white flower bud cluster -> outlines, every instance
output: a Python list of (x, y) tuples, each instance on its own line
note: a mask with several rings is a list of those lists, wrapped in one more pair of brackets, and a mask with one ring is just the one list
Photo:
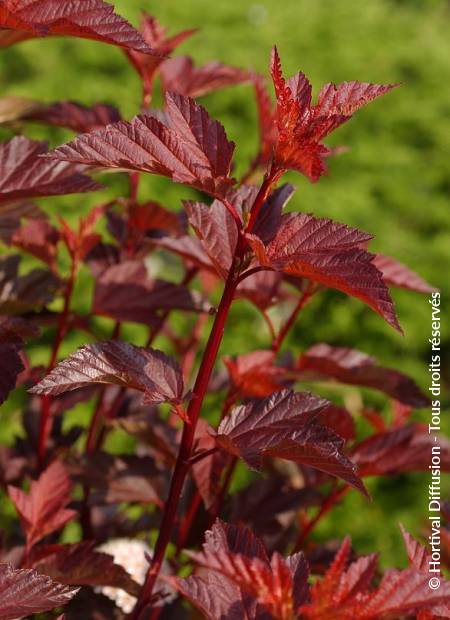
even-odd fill
[[(148, 568), (148, 562), (146, 555), (152, 558), (152, 551), (145, 542), (137, 539), (119, 538), (121, 539), (113, 539), (100, 546), (97, 550), (112, 556), (115, 563), (123, 567), (137, 583), (143, 585)], [(119, 608), (126, 613), (130, 613), (133, 609), (136, 602), (136, 598), (121, 589), (106, 586), (97, 588), (96, 591), (104, 595), (114, 602)], [(174, 598), (175, 594), (164, 582), (157, 581), (157, 589), (168, 596), (161, 600), (160, 605)], [(164, 562), (162, 572), (167, 574), (171, 573), (167, 564)]]

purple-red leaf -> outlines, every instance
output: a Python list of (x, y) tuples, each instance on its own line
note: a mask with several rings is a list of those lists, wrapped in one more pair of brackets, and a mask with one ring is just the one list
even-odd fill
[(15, 506), (26, 534), (27, 546), (31, 547), (43, 537), (61, 528), (76, 516), (76, 512), (65, 507), (71, 500), (71, 482), (61, 462), (55, 460), (40, 476), (36, 481), (32, 481), (28, 495), (14, 486), (8, 486), (8, 493)]
[(67, 604), (79, 590), (56, 582), (49, 577), (41, 575), (34, 570), (24, 569), (15, 569), (7, 564), (0, 564), (0, 619), (5, 620), (13, 620), (36, 613), (47, 611)]
[(0, 404), (2, 404), (16, 385), (18, 375), (25, 369), (20, 354), (20, 350), (22, 343), (21, 335), (15, 332), (14, 325), (10, 325), (11, 319), (0, 319)]
[(190, 185), (215, 197), (223, 197), (234, 183), (229, 176), (234, 148), (234, 144), (228, 140), (221, 124), (210, 118), (206, 110), (188, 97), (166, 93), (166, 125), (153, 115), (139, 115), (130, 122), (122, 121), (108, 126), (104, 129), (81, 135), (71, 142), (56, 149), (49, 154), (48, 158), (104, 168), (121, 169), (153, 173), (168, 177), (176, 182)]
[(341, 478), (365, 494), (364, 486), (356, 473), (356, 466), (343, 454), (344, 440), (327, 428), (316, 423), (316, 419), (331, 403), (307, 393), (295, 393), (286, 389), (268, 398), (237, 407), (221, 422), (218, 429), (216, 439), (221, 447), (232, 454), (242, 457), (249, 466), (256, 469), (261, 468), (263, 457), (274, 457), (289, 460), (318, 469), (333, 476)]
[[(305, 601), (308, 590), (307, 581), (309, 570), (302, 553), (292, 556), (286, 560), (275, 552), (270, 561), (262, 544), (247, 528), (228, 525), (217, 520), (211, 531), (207, 532), (203, 552), (192, 554), (197, 563), (208, 569), (207, 578), (191, 577), (184, 581), (177, 580), (185, 594), (200, 608), (207, 606), (209, 618), (213, 604), (205, 591), (205, 584), (213, 583), (212, 574), (217, 573), (223, 576), (223, 591), (222, 600), (234, 594), (234, 603), (236, 611), (244, 607), (252, 611), (241, 617), (287, 620), (293, 617), (297, 606)], [(257, 611), (258, 603), (262, 609)], [(229, 582), (235, 586), (231, 588)]]
[(129, 260), (110, 267), (104, 270), (96, 281), (94, 296), (93, 308), (95, 313), (113, 318), (120, 321), (131, 321), (153, 326), (158, 319), (158, 312), (175, 309), (198, 312), (206, 312), (211, 307), (196, 293), (183, 286), (162, 280), (154, 280), (149, 277), (143, 261)]
[(215, 267), (217, 272), (222, 278), (226, 279), (234, 257), (238, 239), (238, 231), (236, 223), (230, 213), (220, 201), (216, 200), (210, 206), (197, 202), (190, 202), (186, 201), (184, 205), (188, 215), (189, 222), (194, 229), (205, 251), (208, 255)]
[(160, 351), (136, 346), (121, 341), (111, 341), (86, 345), (61, 362), (39, 383), (30, 390), (33, 394), (42, 394), (55, 395), (94, 383), (113, 384), (135, 389), (144, 392), (145, 402), (154, 404), (166, 402), (177, 404), (182, 402), (184, 388), (181, 370), (177, 362)]
[(165, 91), (175, 92), (187, 96), (196, 98), (225, 87), (234, 85), (245, 82), (249, 80), (249, 73), (241, 69), (213, 61), (199, 67), (195, 67), (192, 59), (187, 56), (183, 56), (168, 59), (162, 64), (160, 69), (162, 82), (162, 86)]
[(2, 174), (0, 181), (0, 204), (5, 202), (34, 197), (61, 195), (91, 191), (99, 189), (99, 185), (80, 172), (80, 166), (69, 163), (53, 161), (39, 157), (47, 152), (47, 144), (43, 142), (35, 142), (20, 135), (7, 142), (0, 145), (0, 167)]
[(333, 347), (324, 343), (320, 343), (311, 347), (300, 356), (297, 366), (300, 376), (310, 380), (327, 378), (348, 384), (368, 387), (381, 391), (399, 401), (413, 407), (424, 407), (429, 404), (429, 400), (421, 391), (412, 379), (397, 370), (378, 366), (375, 359), (364, 353), (354, 349), (339, 347)]
[(95, 543), (89, 542), (82, 542), (77, 544), (65, 545), (59, 545), (54, 548), (49, 547), (49, 553), (44, 555), (45, 549), (39, 551), (41, 559), (32, 565), (41, 574), (47, 575), (61, 584), (83, 586), (106, 586), (123, 589), (134, 597), (139, 594), (140, 586), (134, 581), (123, 567), (115, 564), (111, 555), (94, 550)]
[(11, 244), (35, 256), (53, 268), (55, 264), (57, 253), (57, 246), (59, 239), (59, 232), (45, 219), (30, 219), (13, 233), (11, 240)]
[(358, 466), (358, 470), (361, 476), (389, 475), (414, 471), (428, 471), (430, 463), (429, 459), (433, 446), (439, 447), (442, 471), (450, 471), (450, 443), (446, 438), (436, 435), (436, 442), (433, 436), (428, 433), (428, 429), (424, 428), (419, 425), (409, 425), (372, 435), (352, 449), (352, 459)]
[(41, 104), (38, 109), (21, 117), (21, 118), (49, 125), (70, 129), (78, 133), (88, 132), (105, 126), (120, 120), (121, 116), (118, 110), (113, 106), (99, 103), (89, 107), (84, 106), (76, 102), (70, 101), (65, 101), (46, 105)]
[[(160, 503), (160, 497), (161, 493), (158, 488), (158, 475), (153, 460), (149, 457), (129, 455), (115, 456), (102, 452), (96, 452), (84, 457), (81, 461), (71, 465), (71, 474), (76, 481), (89, 486), (91, 490), (89, 501), (92, 506), (125, 502)], [(124, 420), (129, 421), (128, 417)]]
[(381, 254), (377, 254), (372, 262), (382, 274), (384, 282), (389, 286), (410, 290), (422, 293), (430, 293), (438, 290), (425, 281), (420, 276), (398, 261), (390, 257)]
[(25, 39), (55, 35), (72, 36), (95, 40), (146, 53), (152, 53), (151, 49), (145, 42), (140, 34), (124, 19), (116, 14), (112, 5), (101, 0), (73, 0), (69, 2), (58, 0), (1, 0), (0, 5), (0, 47), (4, 47)]
[(247, 397), (262, 398), (270, 395), (287, 387), (289, 380), (285, 367), (275, 365), (275, 352), (266, 350), (258, 350), (247, 354), (241, 355), (234, 359), (226, 357), (223, 361), (227, 367), (231, 380), (236, 388), (242, 396)]
[(194, 29), (182, 31), (172, 36), (167, 36), (166, 29), (160, 24), (156, 18), (144, 12), (142, 16), (141, 25), (142, 34), (145, 41), (159, 56), (140, 53), (132, 50), (125, 50), (130, 61), (140, 76), (143, 84), (144, 98), (144, 102), (148, 105), (152, 90), (153, 82), (160, 66), (165, 60), (165, 56), (171, 54), (175, 48), (179, 46), (182, 42), (197, 32)]
[(30, 311), (39, 309), (53, 299), (60, 285), (59, 279), (50, 271), (43, 269), (35, 269), (24, 275), (18, 275), (20, 262), (20, 255), (8, 255), (0, 258), (0, 312), (3, 314), (21, 314)]
[(247, 235), (248, 241), (254, 251), (260, 265), (275, 269), (297, 277), (306, 278), (360, 299), (388, 321), (393, 326), (401, 332), (390, 295), (381, 273), (373, 264), (374, 255), (370, 254), (363, 248), (372, 237), (367, 233), (327, 219), (319, 219), (304, 213), (282, 215), (280, 227), (274, 237), (266, 246), (257, 235)]

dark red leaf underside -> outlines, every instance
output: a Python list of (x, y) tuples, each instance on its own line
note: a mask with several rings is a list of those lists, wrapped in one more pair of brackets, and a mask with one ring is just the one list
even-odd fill
[(433, 445), (439, 447), (442, 471), (450, 471), (450, 443), (446, 438), (437, 436), (436, 442), (428, 433), (428, 429), (418, 425), (408, 425), (373, 435), (364, 440), (352, 450), (352, 459), (357, 465), (361, 476), (390, 475), (414, 471), (428, 471), (430, 465), (429, 460)]
[(60, 285), (60, 281), (51, 271), (44, 269), (34, 269), (24, 275), (18, 275), (20, 263), (20, 255), (7, 255), (0, 258), (0, 314), (15, 315), (39, 309), (53, 299)]
[(274, 237), (266, 246), (257, 235), (247, 235), (248, 240), (260, 264), (297, 277), (306, 278), (328, 287), (336, 289), (362, 300), (390, 323), (394, 327), (401, 331), (390, 295), (381, 273), (373, 264), (374, 255), (369, 253), (363, 248), (372, 237), (367, 233), (327, 219), (320, 219), (304, 213), (282, 215), (280, 227)]
[[(69, 2), (63, 2), (59, 0), (3, 0), (0, 4), (0, 48), (22, 40), (53, 35), (72, 36), (95, 40), (147, 53), (153, 53), (140, 34), (125, 20), (114, 12), (114, 7), (102, 0), (73, 0)], [(3, 37), (3, 29), (7, 30)]]
[(149, 277), (143, 262), (136, 260), (129, 260), (105, 269), (97, 280), (95, 288), (93, 307), (96, 314), (108, 316), (119, 321), (130, 321), (153, 326), (158, 319), (158, 311), (174, 310), (174, 309), (197, 312), (206, 312), (211, 307), (196, 293), (183, 286), (161, 280), (154, 280)]
[(195, 67), (191, 58), (187, 56), (180, 56), (166, 60), (161, 66), (161, 70), (162, 86), (165, 91), (174, 92), (187, 96), (196, 98), (225, 87), (234, 85), (245, 82), (249, 80), (249, 72), (217, 62), (211, 62), (199, 67)]
[(289, 381), (286, 368), (275, 365), (275, 353), (271, 351), (261, 350), (242, 355), (235, 358), (223, 358), (231, 378), (234, 385), (244, 397), (249, 397), (262, 398), (288, 387)]
[(121, 116), (118, 110), (114, 106), (103, 104), (96, 104), (90, 107), (84, 106), (76, 102), (70, 101), (65, 101), (47, 105), (40, 105), (38, 110), (23, 117), (25, 119), (49, 125), (70, 129), (78, 133), (88, 132), (105, 126), (120, 120)]
[(121, 341), (109, 341), (84, 346), (61, 363), (37, 385), (33, 387), (30, 391), (35, 394), (57, 395), (63, 392), (96, 383), (114, 384), (142, 391), (146, 402), (155, 404), (164, 402), (179, 403), (183, 400), (183, 383), (181, 370), (177, 362), (160, 351), (136, 346)]
[(210, 118), (206, 110), (187, 97), (166, 93), (166, 125), (157, 118), (150, 115), (137, 116), (130, 122), (123, 121), (108, 126), (104, 129), (81, 135), (73, 141), (54, 150), (48, 156), (53, 159), (103, 168), (132, 170), (153, 173), (169, 177), (175, 182), (187, 184), (216, 197), (224, 196), (234, 182), (229, 177), (234, 144), (228, 141), (222, 125)]
[(2, 319), (0, 322), (0, 404), (2, 404), (16, 385), (18, 375), (25, 369), (20, 354), (20, 349), (23, 342), (21, 335), (15, 332), (14, 325), (10, 324), (11, 319)]
[(99, 189), (99, 185), (81, 173), (81, 167), (70, 163), (52, 161), (39, 157), (47, 152), (47, 143), (32, 141), (20, 135), (7, 142), (0, 145), (0, 167), (2, 174), (0, 181), (0, 204), (28, 198), (85, 192)]
[[(307, 591), (308, 566), (301, 553), (286, 560), (275, 552), (270, 561), (262, 544), (247, 528), (232, 526), (216, 521), (211, 531), (207, 532), (202, 552), (193, 554), (195, 561), (208, 570), (206, 583), (214, 583), (213, 574), (218, 573), (223, 576), (225, 587), (230, 580), (238, 589), (239, 597), (234, 589), (224, 591), (229, 595), (234, 591), (235, 599), (238, 603), (238, 609), (247, 606), (252, 612), (242, 617), (257, 618), (279, 618), (284, 620), (293, 617), (295, 607), (306, 599)], [(211, 606), (211, 598), (205, 596), (205, 581), (192, 576), (188, 582), (180, 582), (189, 591), (194, 604)], [(197, 597), (193, 596), (196, 590)]]
[(381, 254), (377, 254), (372, 262), (382, 274), (384, 282), (389, 286), (410, 290), (422, 293), (430, 293), (437, 290), (418, 275), (403, 264), (392, 258)]
[(68, 585), (107, 586), (123, 589), (135, 597), (139, 594), (140, 586), (134, 581), (123, 567), (115, 564), (112, 556), (94, 550), (95, 543), (89, 542), (82, 542), (77, 544), (65, 545), (57, 545), (55, 549), (49, 548), (49, 553), (44, 555), (45, 549), (40, 549), (41, 559), (34, 564), (34, 568), (41, 574), (47, 575), (59, 583)]
[(197, 202), (185, 202), (184, 205), (188, 216), (189, 222), (194, 229), (205, 251), (208, 255), (215, 267), (218, 273), (222, 278), (226, 279), (235, 253), (238, 239), (238, 230), (235, 221), (229, 212), (220, 201), (216, 200), (210, 206)]
[(333, 347), (323, 342), (310, 348), (300, 356), (297, 366), (301, 376), (311, 379), (316, 378), (320, 380), (327, 378), (348, 384), (368, 387), (381, 391), (395, 399), (413, 407), (424, 407), (429, 404), (429, 400), (421, 391), (412, 379), (397, 370), (378, 366), (375, 359), (364, 353), (354, 349), (339, 347)]
[(77, 594), (78, 589), (57, 583), (47, 576), (41, 575), (33, 570), (23, 569), (17, 570), (6, 564), (0, 564), (0, 619), (5, 620), (14, 620), (31, 614), (43, 612), (66, 604)]
[[(160, 503), (161, 492), (158, 486), (158, 475), (153, 460), (149, 457), (129, 455), (115, 456), (102, 452), (97, 452), (84, 457), (81, 461), (71, 464), (71, 473), (75, 481), (89, 485), (91, 491), (88, 503), (93, 506), (127, 502)], [(155, 424), (154, 419), (150, 419), (148, 424)], [(132, 423), (128, 417), (126, 421)], [(128, 430), (127, 425), (124, 430)]]
[(315, 422), (319, 414), (329, 406), (329, 402), (307, 393), (295, 393), (285, 389), (265, 399), (252, 402), (248, 405), (236, 407), (220, 424), (217, 433), (216, 440), (221, 447), (231, 453), (244, 459), (249, 466), (255, 469), (261, 469), (263, 457), (274, 457), (293, 461), (341, 478), (365, 494), (364, 486), (356, 473), (356, 467), (345, 455), (343, 451), (345, 441), (329, 429)]
[(31, 482), (30, 490), (28, 494), (13, 486), (8, 486), (8, 493), (15, 506), (26, 534), (28, 547), (32, 546), (43, 537), (61, 528), (76, 516), (76, 512), (65, 507), (70, 502), (71, 482), (62, 463), (56, 461), (47, 468), (36, 481)]
[(165, 57), (170, 54), (182, 43), (196, 32), (196, 29), (182, 31), (172, 36), (167, 36), (166, 29), (160, 24), (156, 18), (144, 12), (142, 17), (141, 26), (142, 35), (145, 41), (159, 56), (155, 56), (144, 54), (131, 50), (125, 50), (130, 61), (142, 79), (145, 94), (151, 94), (153, 81), (161, 64), (165, 61)]
[(38, 258), (53, 268), (55, 264), (57, 253), (57, 246), (59, 239), (59, 232), (45, 219), (30, 219), (15, 231), (11, 239), (11, 244)]

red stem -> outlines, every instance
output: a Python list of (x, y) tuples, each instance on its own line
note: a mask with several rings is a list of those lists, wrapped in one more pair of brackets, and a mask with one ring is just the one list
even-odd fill
[(213, 507), (210, 512), (209, 527), (211, 527), (219, 515), (222, 506), (227, 494), (232, 481), (233, 477), (238, 461), (237, 457), (232, 456), (230, 461), (227, 466), (222, 486), (218, 495), (215, 503)]
[(185, 546), (187, 539), (191, 529), (192, 524), (202, 503), (202, 498), (197, 488), (194, 493), (194, 494), (190, 502), (188, 510), (183, 519), (179, 530), (179, 534), (177, 544), (177, 553), (181, 552), (181, 551)]
[(250, 218), (248, 224), (245, 231), (251, 233), (253, 229), (260, 211), (270, 191), (270, 190), (276, 179), (276, 177), (271, 173), (265, 175), (264, 179), (256, 198), (251, 210)]
[[(77, 261), (72, 257), (69, 277), (66, 286), (63, 309), (59, 319), (58, 326), (54, 341), (50, 360), (47, 367), (47, 374), (53, 369), (56, 364), (60, 348), (66, 332), (72, 295), (77, 271)], [(41, 398), (41, 413), (39, 430), (38, 451), (38, 460), (40, 469), (45, 461), (47, 442), (51, 431), (52, 422), (51, 415), (51, 397), (46, 395)]]
[(193, 390), (193, 394), (188, 407), (187, 413), (189, 422), (184, 424), (180, 448), (174, 471), (162, 521), (151, 564), (144, 585), (132, 616), (133, 620), (138, 620), (143, 612), (151, 602), (153, 589), (162, 564), (175, 520), (179, 501), (186, 477), (190, 467), (189, 461), (192, 451), (197, 423), (222, 339), (227, 316), (232, 303), (236, 287), (234, 272), (236, 260), (234, 260), (229, 273), (215, 319), (201, 363)]
[(324, 516), (333, 508), (337, 501), (345, 495), (350, 488), (349, 486), (344, 486), (331, 492), (324, 501), (320, 509), (316, 515), (305, 527), (300, 533), (292, 553), (298, 553), (302, 548), (306, 540), (313, 530)]
[(272, 344), (272, 349), (275, 353), (279, 351), (285, 339), (292, 328), (298, 316), (301, 311), (309, 301), (313, 295), (314, 291), (312, 286), (308, 286), (308, 287), (302, 295), (291, 313), (288, 319), (281, 329), (278, 335), (274, 340)]

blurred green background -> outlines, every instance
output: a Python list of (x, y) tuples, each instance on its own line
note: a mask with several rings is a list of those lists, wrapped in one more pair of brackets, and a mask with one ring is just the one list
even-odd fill
[[(338, 130), (329, 143), (349, 145), (350, 151), (330, 161), (330, 174), (315, 185), (295, 174), (288, 178), (299, 188), (290, 207), (337, 219), (375, 234), (374, 249), (398, 258), (442, 290), (444, 308), (448, 303), (448, 275), (450, 252), (450, 214), (447, 201), (449, 191), (450, 101), (448, 96), (450, 44), (449, 29), (450, 7), (448, 0), (283, 0), (239, 0), (167, 0), (158, 3), (141, 0), (115, 0), (116, 10), (137, 25), (141, 8), (154, 15), (174, 33), (181, 29), (200, 27), (200, 32), (181, 47), (179, 52), (191, 54), (198, 63), (213, 59), (266, 73), (271, 45), (277, 43), (287, 76), (301, 69), (311, 80), (316, 91), (324, 81), (357, 80), (403, 84), (400, 88), (358, 113), (352, 121)], [(127, 119), (140, 110), (140, 82), (120, 50), (96, 43), (72, 39), (28, 41), (0, 53), (0, 86), (2, 95), (20, 95), (48, 102), (70, 98), (88, 105), (99, 101), (117, 104)], [(405, 337), (401, 337), (362, 304), (331, 292), (311, 304), (294, 330), (289, 345), (295, 351), (320, 340), (336, 345), (352, 345), (378, 357), (382, 363), (410, 373), (425, 390), (428, 383), (430, 312), (427, 298), (413, 293), (393, 292)], [(318, 536), (352, 534), (361, 551), (380, 549), (384, 563), (399, 563), (401, 544), (397, 524), (401, 520), (417, 535), (426, 515), (426, 477), (415, 475), (374, 483), (371, 488), (375, 500), (370, 504), (352, 493), (341, 508), (318, 530)], [(230, 137), (237, 142), (236, 173), (243, 172), (256, 149), (257, 131), (255, 107), (250, 86), (242, 85), (210, 95), (201, 101), (224, 125)], [(232, 315), (223, 348), (229, 355), (267, 345), (267, 334), (257, 314), (239, 302)], [(93, 197), (75, 197), (41, 201), (50, 213), (62, 213), (71, 219), (88, 209), (89, 205), (124, 189), (125, 180), (110, 175), (104, 179), (107, 189)], [(149, 176), (141, 186), (141, 197), (157, 199), (175, 209), (191, 193), (186, 188), (172, 187), (164, 180)], [(56, 145), (71, 134), (34, 127), (25, 129), (29, 136), (48, 137)], [(76, 302), (84, 309), (89, 306), (86, 290), (81, 290)], [(443, 370), (448, 385), (450, 374), (448, 365)], [(416, 417), (426, 420), (426, 411)]]

